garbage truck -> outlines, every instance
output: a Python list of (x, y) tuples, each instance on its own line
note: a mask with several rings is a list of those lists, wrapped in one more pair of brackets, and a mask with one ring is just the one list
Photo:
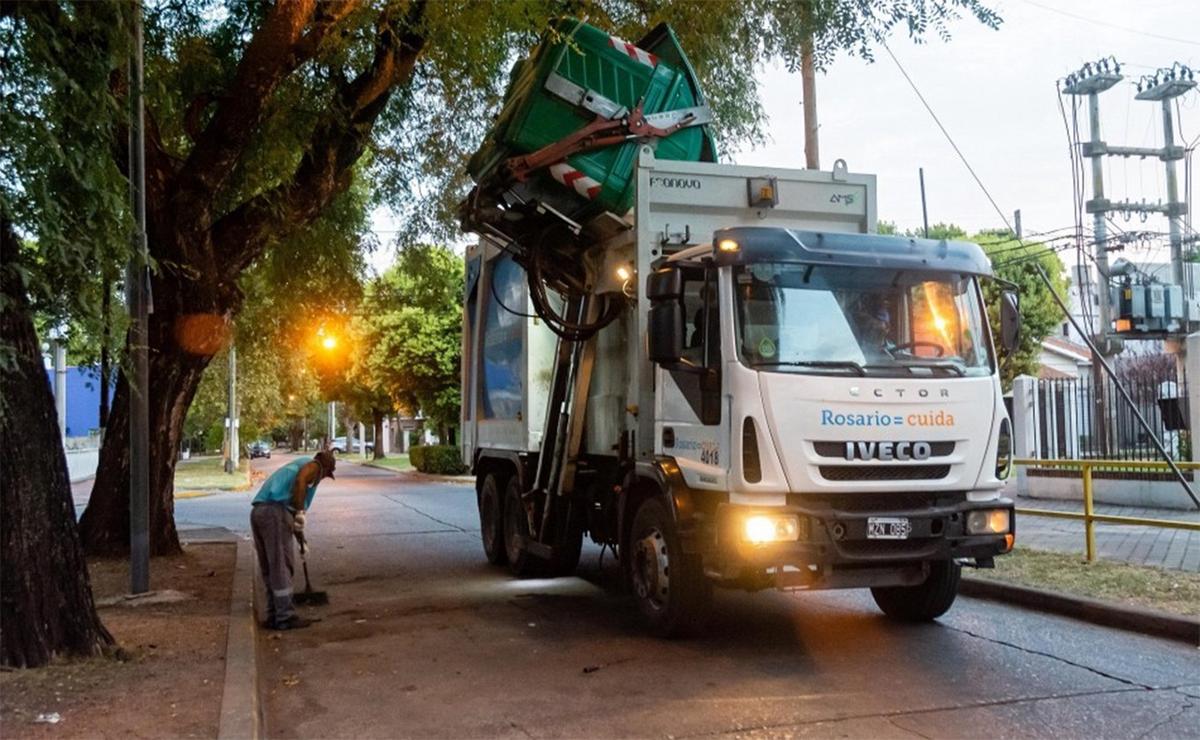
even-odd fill
[(829, 172), (720, 164), (708, 130), (711, 114), (671, 29), (660, 26), (634, 45), (567, 18), (515, 69), (503, 112), (470, 166), (478, 184), (461, 207), (464, 227), (479, 238), (466, 252), (462, 379), (461, 453), (475, 476), (483, 554), (519, 577), (556, 577), (575, 572), (585, 536), (613, 553), (646, 628), (661, 636), (693, 632), (703, 625), (714, 586), (750, 590), (868, 588), (885, 615), (900, 620), (930, 620), (943, 614), (955, 600), (962, 566), (989, 567), (1014, 545), (1014, 504), (1001, 495), (1012, 464), (1012, 431), (1003, 401), (995, 345), (1016, 346), (1020, 320), (1015, 295), (1002, 292), (997, 335), (989, 324), (982, 285), (993, 278), (989, 260), (976, 244), (877, 234), (875, 177), (851, 172), (840, 159)]

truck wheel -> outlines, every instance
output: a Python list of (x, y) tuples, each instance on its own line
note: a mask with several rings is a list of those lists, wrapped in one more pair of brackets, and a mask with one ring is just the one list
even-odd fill
[(479, 510), (482, 544), (488, 562), (495, 565), (501, 565), (507, 562), (505, 547), (503, 505), (499, 482), (494, 474), (489, 474), (484, 477), (480, 490), (478, 505)]
[(529, 538), (528, 520), (521, 496), (520, 486), (515, 475), (508, 480), (505, 491), (503, 511), (503, 539), (505, 554), (510, 572), (518, 578), (533, 577), (539, 575), (545, 563), (528, 552), (522, 544)]
[(926, 582), (916, 586), (876, 587), (871, 589), (873, 598), (882, 611), (890, 618), (906, 622), (919, 622), (933, 620), (947, 612), (956, 598), (961, 571), (961, 566), (952, 560), (930, 562), (930, 572)]
[(702, 630), (707, 618), (711, 599), (711, 585), (704, 576), (700, 559), (696, 556), (683, 554), (673, 516), (659, 499), (651, 498), (642, 503), (634, 517), (629, 544), (629, 556), (625, 561), (629, 583), (643, 621), (652, 633), (664, 637), (694, 634)]

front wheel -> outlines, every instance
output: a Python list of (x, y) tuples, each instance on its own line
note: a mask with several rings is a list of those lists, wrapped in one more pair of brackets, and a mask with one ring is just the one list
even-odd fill
[(943, 615), (949, 610), (956, 598), (962, 567), (951, 560), (930, 562), (930, 571), (925, 583), (913, 586), (875, 587), (870, 590), (876, 603), (887, 616), (897, 621), (912, 622), (930, 621)]
[(625, 560), (629, 584), (643, 621), (652, 633), (664, 637), (687, 635), (701, 631), (707, 619), (711, 600), (711, 584), (704, 576), (700, 558), (683, 552), (674, 518), (661, 499), (651, 498), (642, 503), (634, 517), (629, 544), (629, 558)]

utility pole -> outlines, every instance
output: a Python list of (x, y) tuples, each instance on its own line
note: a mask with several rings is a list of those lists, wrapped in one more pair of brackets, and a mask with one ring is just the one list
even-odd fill
[(336, 401), (330, 401), (328, 408), (328, 433), (326, 445), (326, 449), (332, 444), (336, 434)]
[(149, 549), (148, 520), (149, 478), (149, 405), (148, 318), (150, 311), (148, 253), (146, 233), (143, 90), (144, 86), (142, 9), (141, 0), (135, 0), (133, 10), (132, 47), (129, 65), (130, 122), (129, 133), (129, 183), (135, 224), (131, 254), (126, 280), (127, 298), (130, 314), (130, 346), (132, 381), (129, 395), (130, 453), (130, 570), (131, 593), (140, 594), (149, 590)]
[(804, 119), (806, 168), (819, 171), (818, 119), (817, 121), (813, 22), (811, 0), (803, 0), (802, 13), (805, 28), (801, 43), (802, 102)]
[(99, 402), (98, 421), (102, 435), (107, 427), (109, 411), (109, 347), (111, 300), (110, 296), (112, 287), (110, 278), (106, 269), (102, 282), (102, 327), (100, 353), (100, 365)]
[(236, 472), (240, 463), (239, 454), (239, 415), (237, 405), (237, 369), (236, 346), (231, 343), (228, 355), (227, 414), (226, 421), (226, 454), (224, 469), (226, 473), (231, 474)]
[(919, 179), (923, 221), (923, 237), (929, 238), (929, 229), (927, 209), (925, 183), (923, 169), (919, 167)]
[[(1093, 214), (1095, 250), (1094, 258), (1099, 274), (1097, 284), (1099, 325), (1092, 342), (1101, 355), (1113, 354), (1117, 350), (1110, 345), (1112, 325), (1110, 287), (1107, 251), (1106, 216), (1111, 204), (1105, 197), (1102, 159), (1107, 149), (1101, 137), (1098, 94), (1111, 88), (1123, 79), (1115, 62), (1110, 72), (1106, 61), (1102, 70), (1098, 62), (1094, 71), (1090, 62), (1079, 72), (1069, 77), (1063, 92), (1071, 95), (1087, 97), (1089, 117), (1090, 141), (1082, 145), (1082, 155), (1091, 159), (1092, 187), (1092, 199), (1086, 202), (1086, 210)], [(1098, 439), (1101, 455), (1107, 458), (1110, 448), (1109, 421), (1110, 416), (1105, 389), (1106, 383), (1100, 357), (1094, 357), (1092, 363), (1092, 427)], [(1081, 295), (1081, 300), (1087, 300), (1087, 296)]]
[(1013, 214), (1014, 234), (1019, 243), (1023, 239), (1023, 230), (1022, 226), (1021, 213), (1020, 209), (1016, 209)]
[[(1121, 348), (1120, 338), (1113, 333), (1112, 298), (1107, 253), (1107, 213), (1115, 212), (1164, 215), (1168, 218), (1173, 283), (1182, 299), (1182, 306), (1169, 305), (1164, 315), (1150, 317), (1159, 324), (1149, 329), (1167, 340), (1167, 350), (1176, 354), (1178, 365), (1185, 366), (1186, 344), (1179, 340), (1200, 322), (1200, 308), (1192, 282), (1183, 262), (1182, 219), (1188, 208), (1179, 200), (1176, 163), (1185, 156), (1184, 148), (1175, 144), (1174, 118), (1170, 101), (1197, 87), (1192, 70), (1178, 63), (1141, 78), (1137, 84), (1137, 100), (1161, 102), (1164, 137), (1163, 148), (1112, 146), (1103, 141), (1100, 132), (1098, 96), (1122, 80), (1119, 63), (1110, 57), (1084, 66), (1081, 70), (1068, 76), (1062, 92), (1075, 96), (1087, 96), (1091, 139), (1081, 146), (1081, 154), (1091, 160), (1093, 197), (1085, 203), (1087, 211), (1093, 214), (1096, 250), (1094, 258), (1099, 271), (1098, 306), (1100, 325), (1095, 344), (1102, 355), (1116, 354)], [(1165, 163), (1168, 203), (1111, 202), (1104, 195), (1102, 158), (1106, 156), (1156, 158)], [(1104, 407), (1103, 380), (1098, 363), (1093, 363), (1096, 428), (1102, 443), (1102, 452), (1108, 452), (1107, 421), (1110, 415)], [(1182, 333), (1172, 328), (1177, 317)]]
[[(1187, 212), (1187, 203), (1180, 201), (1176, 163), (1186, 155), (1185, 147), (1176, 145), (1175, 138), (1174, 112), (1171, 105), (1172, 100), (1196, 88), (1195, 73), (1186, 66), (1177, 63), (1170, 68), (1159, 69), (1153, 76), (1144, 76), (1138, 83), (1137, 100), (1160, 102), (1163, 116), (1163, 149), (1157, 154), (1164, 163), (1166, 178), (1167, 202), (1162, 209), (1168, 219), (1173, 283), (1181, 287), (1184, 297), (1184, 333), (1190, 331), (1195, 323), (1200, 323), (1200, 315), (1196, 315), (1196, 286), (1192, 284), (1190, 272), (1186, 269), (1184, 259), (1183, 218)], [(1184, 351), (1185, 343), (1179, 342), (1180, 352)]]
[(64, 445), (67, 433), (66, 418), (67, 409), (66, 382), (66, 347), (62, 335), (56, 330), (52, 335), (51, 342), (53, 354), (54, 392), (57, 419), (60, 433), (60, 440)]

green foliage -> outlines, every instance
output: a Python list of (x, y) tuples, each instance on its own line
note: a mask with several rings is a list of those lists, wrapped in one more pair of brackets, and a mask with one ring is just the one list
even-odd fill
[(421, 445), (410, 448), (410, 462), (419, 472), (443, 475), (457, 475), (465, 472), (467, 468), (463, 463), (461, 450), (455, 446), (443, 445)]
[(401, 250), (395, 265), (369, 287), (359, 323), (364, 351), (360, 372), (387, 393), (397, 406), (414, 415), (419, 409), (433, 425), (443, 428), (457, 424), (459, 417), (461, 348), (461, 298), (464, 288), (463, 260), (448, 248), (428, 245), (415, 245)]
[[(124, 63), (128, 29), (122, 3), (83, 3), (68, 16), (55, 3), (17, 4), (0, 14), (0, 89), (4, 102), (0, 109), (0, 131), (4, 131), (0, 155), (0, 216), (22, 236), (20, 255), (6, 255), (0, 269), (17, 271), (27, 289), (33, 310), (39, 317), (39, 330), (70, 323), (82, 331), (68, 332), (72, 352), (84, 342), (83, 332), (98, 332), (102, 294), (106, 285), (111, 289), (128, 254), (127, 187), (111, 152), (125, 113), (110, 92), (110, 72)], [(0, 345), (0, 362), (9, 355), (10, 347)], [(19, 10), (20, 20), (8, 15)]]
[[(1066, 296), (1069, 285), (1062, 263), (1044, 244), (1035, 242), (1020, 243), (1014, 238), (999, 237), (994, 233), (983, 232), (973, 238), (991, 258), (996, 276), (1017, 285), (1022, 322), (1019, 348), (1011, 355), (1006, 355), (1002, 347), (997, 348), (1001, 361), (1001, 377), (1004, 388), (1009, 388), (1013, 378), (1023, 374), (1037, 377), (1042, 340), (1055, 333), (1065, 318), (1039, 273), (1038, 266), (1045, 271), (1055, 291), (1061, 296)], [(1000, 296), (1007, 287), (995, 281), (985, 281), (984, 288), (989, 322), (998, 331)]]

